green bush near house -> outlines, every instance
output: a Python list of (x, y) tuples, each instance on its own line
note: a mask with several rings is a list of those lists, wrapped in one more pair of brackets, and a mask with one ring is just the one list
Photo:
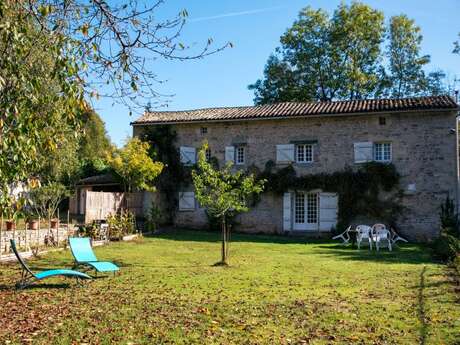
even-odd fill
[(440, 210), (441, 232), (439, 237), (433, 242), (432, 246), (435, 257), (445, 261), (454, 261), (460, 253), (460, 239), (458, 215), (456, 214), (455, 209), (454, 201), (448, 196), (441, 206)]

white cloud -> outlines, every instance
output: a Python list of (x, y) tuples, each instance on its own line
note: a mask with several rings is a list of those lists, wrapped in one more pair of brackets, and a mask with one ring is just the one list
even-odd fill
[(283, 6), (276, 6), (278, 7), (273, 7), (257, 9), (244, 11), (226, 13), (212, 16), (195, 18), (190, 18), (189, 22), (198, 22), (212, 20), (230, 17), (233, 17), (249, 15), (272, 11), (277, 10), (281, 8), (283, 8)]

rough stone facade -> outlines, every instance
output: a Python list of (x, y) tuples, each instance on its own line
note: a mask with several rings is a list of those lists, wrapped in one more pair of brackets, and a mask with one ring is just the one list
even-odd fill
[[(211, 154), (222, 163), (224, 159), (226, 146), (244, 144), (246, 149), (245, 167), (254, 164), (262, 170), (268, 160), (276, 161), (276, 145), (287, 144), (297, 141), (305, 141), (314, 142), (314, 162), (307, 164), (293, 164), (298, 174), (328, 172), (333, 172), (349, 166), (358, 166), (354, 161), (354, 142), (392, 142), (392, 161), (401, 175), (401, 188), (406, 191), (409, 185), (415, 185), (415, 191), (404, 193), (403, 204), (406, 209), (404, 215), (398, 222), (398, 230), (407, 237), (422, 240), (436, 236), (439, 230), (439, 205), (448, 196), (457, 199), (456, 136), (451, 129), (456, 128), (456, 111), (450, 111), (412, 112), (377, 114), (344, 115), (321, 117), (227, 121), (202, 123), (185, 123), (172, 125), (178, 133), (177, 146), (186, 146), (199, 148), (205, 138), (209, 143)], [(254, 209), (239, 218), (240, 230), (255, 232), (283, 233), (283, 203), (282, 196), (264, 193), (261, 201)], [(176, 224), (181, 226), (201, 227), (206, 225), (207, 220), (203, 210), (198, 207), (195, 211), (183, 211), (177, 213)], [(140, 134), (144, 125), (134, 125), (134, 135)], [(201, 128), (207, 127), (207, 133), (203, 134)], [(381, 117), (385, 118), (385, 124), (381, 123)], [(278, 163), (277, 167), (287, 166)]]

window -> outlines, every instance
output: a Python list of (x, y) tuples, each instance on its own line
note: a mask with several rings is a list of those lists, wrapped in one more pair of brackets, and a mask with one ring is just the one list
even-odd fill
[(380, 117), (379, 118), (379, 125), (386, 125), (386, 118), (382, 116)]
[(392, 150), (391, 143), (374, 143), (374, 159), (375, 161), (384, 162), (390, 162), (392, 159)]
[(207, 148), (205, 153), (206, 157), (206, 161), (208, 161), (208, 163), (211, 159), (211, 151), (208, 147), (208, 150)]
[(202, 135), (209, 133), (208, 132), (208, 128), (206, 127), (201, 127), (200, 131)]
[(296, 193), (295, 196), (295, 223), (300, 224), (306, 223), (305, 222), (305, 194), (303, 193)]
[(316, 224), (318, 221), (318, 195), (315, 193), (310, 193), (308, 194), (307, 195), (307, 206), (308, 204), (307, 213), (307, 223), (312, 224)]
[(309, 163), (313, 162), (313, 145), (309, 144), (302, 144), (296, 146), (296, 162), (299, 163)]
[(235, 163), (240, 165), (245, 163), (245, 147), (243, 146), (239, 146), (236, 148), (235, 157)]
[(188, 211), (195, 210), (195, 196), (194, 192), (179, 192), (179, 211)]

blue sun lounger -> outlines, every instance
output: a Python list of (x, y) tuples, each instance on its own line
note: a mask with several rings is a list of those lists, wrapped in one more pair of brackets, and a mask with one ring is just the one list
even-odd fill
[(72, 254), (75, 260), (75, 264), (74, 268), (83, 265), (88, 266), (96, 270), (96, 272), (115, 272), (119, 270), (119, 267), (111, 262), (103, 262), (98, 260), (93, 251), (91, 245), (90, 238), (69, 238), (69, 242)]
[(21, 279), (16, 285), (17, 288), (22, 289), (30, 285), (35, 281), (37, 281), (55, 276), (75, 277), (77, 280), (78, 283), (80, 279), (91, 279), (91, 277), (84, 273), (72, 270), (64, 269), (60, 269), (48, 270), (37, 273), (33, 273), (19, 254), (17, 250), (16, 244), (14, 240), (10, 240), (11, 247), (22, 268)]

